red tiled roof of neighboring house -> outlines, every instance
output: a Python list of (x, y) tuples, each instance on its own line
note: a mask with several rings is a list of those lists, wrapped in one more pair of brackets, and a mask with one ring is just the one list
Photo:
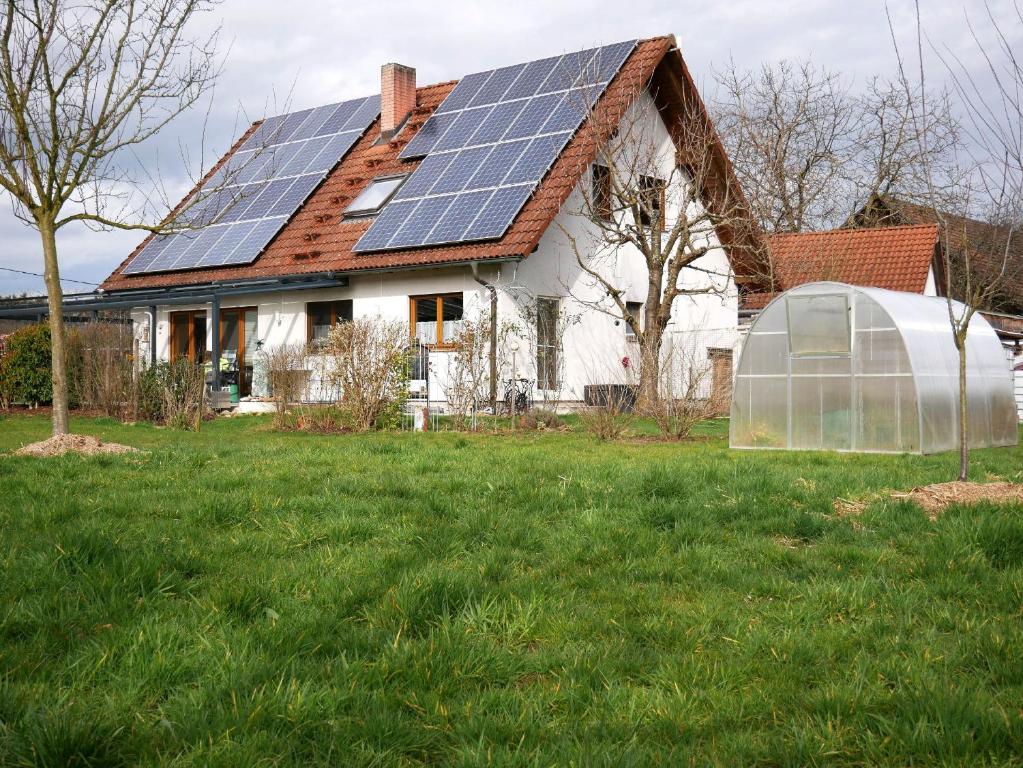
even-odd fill
[[(594, 107), (594, 116), (576, 133), (503, 237), (491, 242), (440, 246), (376, 253), (354, 254), (353, 246), (370, 225), (371, 220), (343, 220), (340, 213), (374, 177), (413, 171), (419, 162), (398, 160), (398, 153), (456, 85), (452, 82), (418, 88), (416, 107), (405, 129), (388, 142), (379, 143), (379, 118), (251, 265), (159, 274), (123, 275), (122, 271), (145, 243), (136, 248), (100, 287), (107, 291), (197, 284), (223, 280), (286, 276), (326, 272), (347, 272), (457, 263), (498, 258), (525, 257), (532, 252), (597, 151), (600, 129), (591, 127), (614, 125), (676, 47), (673, 35), (642, 40)], [(683, 86), (689, 91), (678, 98), (704, 109), (690, 75), (680, 57)], [(218, 168), (245, 139), (248, 131), (219, 163)], [(732, 177), (722, 148), (723, 172)], [(669, 97), (654, 94), (660, 105)]]
[[(980, 281), (998, 280), (1001, 285), (988, 303), (995, 310), (1013, 313), (1023, 313), (1023, 230), (1012, 231), (1007, 227), (946, 212), (937, 213), (933, 208), (886, 196), (875, 196), (850, 221), (848, 226), (887, 227), (920, 224), (938, 225), (941, 229), (941, 245), (948, 250), (954, 274), (967, 262), (973, 279)], [(969, 254), (968, 262), (962, 256), (964, 252)], [(1005, 260), (1005, 272), (1000, 275)]]
[[(923, 294), (938, 242), (938, 226), (929, 224), (868, 229), (853, 229), (768, 235), (766, 239), (773, 276), (779, 289), (786, 290), (809, 282), (830, 281)], [(743, 309), (761, 309), (774, 295), (769, 293), (750, 293), (743, 297)]]

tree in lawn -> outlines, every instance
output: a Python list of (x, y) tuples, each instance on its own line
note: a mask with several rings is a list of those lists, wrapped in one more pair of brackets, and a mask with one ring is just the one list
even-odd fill
[[(954, 151), (961, 141), (945, 92), (929, 97), (919, 88), (905, 90), (903, 82), (874, 77), (856, 92), (838, 74), (805, 62), (782, 61), (753, 70), (741, 70), (733, 64), (716, 74), (718, 93), (710, 109), (752, 209), (762, 227), (769, 232), (796, 232), (839, 227), (874, 196), (897, 195), (910, 196), (926, 188), (925, 167), (952, 172)], [(916, 116), (923, 117), (924, 135), (917, 131)]]
[(144, 183), (129, 170), (133, 151), (210, 91), (218, 72), (214, 33), (197, 38), (186, 37), (186, 28), (196, 16), (212, 7), (206, 0), (6, 0), (0, 7), (0, 187), (11, 196), (16, 215), (40, 233), (51, 332), (53, 393), (52, 425), (54, 436), (68, 432), (68, 401), (62, 295), (57, 238), (59, 229), (77, 223), (92, 227), (162, 231), (153, 197), (137, 204), (132, 193)]
[[(958, 419), (960, 457), (958, 479), (966, 482), (969, 471), (969, 403), (967, 385), (967, 335), (975, 313), (996, 307), (1006, 284), (1023, 277), (1023, 260), (1018, 256), (1023, 249), (1023, 64), (1017, 54), (1018, 40), (1023, 33), (1023, 8), (1015, 1), (1009, 12), (996, 16), (986, 4), (980, 30), (975, 19), (965, 16), (974, 49), (984, 64), (984, 76), (971, 73), (956, 55), (932, 48), (944, 67), (960, 110), (966, 135), (963, 163), (970, 171), (961, 178), (948, 180), (932, 162), (925, 163), (923, 202), (940, 226), (940, 272), (953, 339), (958, 353), (959, 408)], [(904, 92), (927, 94), (923, 23), (916, 5), (915, 75), (900, 52), (894, 28), (890, 31), (897, 55)], [(918, 140), (926, 149), (929, 138), (926, 96), (911, 115)], [(976, 227), (969, 219), (980, 217), (988, 226)]]
[[(658, 402), (665, 334), (677, 301), (686, 297), (726, 296), (733, 279), (732, 262), (758, 266), (763, 258), (762, 238), (700, 97), (691, 85), (685, 86), (678, 105), (679, 115), (666, 126), (669, 138), (665, 141), (660, 117), (633, 106), (621, 112), (595, 113), (585, 126), (596, 145), (596, 158), (589, 171), (590, 184), (582, 183), (582, 203), (575, 212), (586, 224), (581, 228), (559, 225), (585, 278), (581, 286), (565, 286), (576, 301), (627, 324), (639, 346), (637, 409), (646, 411)], [(628, 301), (619, 268), (620, 261), (638, 256), (646, 269), (646, 281), (641, 312)], [(719, 264), (705, 258), (721, 242), (730, 251), (731, 259)]]

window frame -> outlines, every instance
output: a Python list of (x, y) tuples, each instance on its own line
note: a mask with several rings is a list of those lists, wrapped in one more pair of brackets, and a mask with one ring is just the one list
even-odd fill
[(591, 206), (593, 214), (600, 220), (610, 222), (614, 217), (614, 208), (612, 204), (611, 175), (610, 168), (603, 164), (594, 162), (591, 173)]
[(439, 350), (449, 350), (455, 347), (454, 342), (443, 341), (443, 299), (448, 298), (458, 298), (463, 302), (462, 317), (459, 322), (464, 321), (465, 309), (464, 305), (465, 297), (463, 292), (447, 292), (445, 293), (432, 293), (409, 296), (409, 323), (410, 337), (413, 341), (417, 339), (416, 327), (417, 323), (416, 310), (418, 302), (432, 299), (436, 301), (436, 315), (434, 321), (437, 325), (437, 340), (433, 343), (428, 343), (424, 345), (430, 349)]
[[(560, 323), (562, 298), (555, 296), (536, 296), (536, 344), (535, 348), (536, 368), (536, 385), (538, 390), (550, 392), (559, 390), (561, 386), (560, 372), (561, 352), (558, 342), (558, 323)], [(555, 305), (554, 325), (550, 343), (541, 343), (542, 336), (540, 327), (542, 314), (540, 308), (540, 302), (551, 302)], [(554, 386), (543, 386), (552, 384), (545, 375), (541, 381), (541, 346), (543, 349), (545, 362), (543, 368), (547, 367), (546, 361), (548, 356), (553, 353), (554, 363)]]
[[(342, 218), (346, 220), (362, 219), (375, 217), (399, 191), (410, 174), (404, 173), (402, 174), (390, 174), (373, 178), (355, 197), (342, 214)], [(352, 206), (367, 192), (375, 185), (381, 183), (395, 180), (400, 181), (375, 208), (364, 208), (353, 211)]]
[[(639, 194), (641, 199), (649, 194), (651, 198), (655, 197), (652, 193), (656, 192), (657, 211), (660, 222), (660, 231), (667, 231), (666, 212), (666, 194), (667, 182), (659, 177), (640, 174), (639, 179)], [(642, 226), (652, 228), (654, 223), (642, 202), (640, 208)]]
[[(644, 302), (625, 301), (626, 313), (633, 314), (629, 307), (638, 307), (635, 313), (639, 322), (642, 331), (643, 310)], [(627, 321), (623, 317), (624, 331), (624, 336), (627, 341), (638, 341), (638, 336)]]
[(305, 303), (306, 321), (306, 343), (310, 348), (315, 349), (322, 346), (323, 340), (314, 339), (313, 334), (313, 320), (311, 307), (315, 305), (329, 305), (330, 309), (330, 327), (332, 328), (338, 324), (339, 320), (338, 305), (346, 303), (349, 305), (349, 321), (354, 317), (353, 299), (333, 299), (335, 300), (315, 301), (310, 301)]

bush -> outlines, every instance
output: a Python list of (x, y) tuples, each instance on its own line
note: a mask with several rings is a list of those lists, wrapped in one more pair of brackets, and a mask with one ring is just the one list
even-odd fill
[(23, 327), (13, 332), (6, 340), (6, 350), (0, 360), (0, 400), (5, 408), (14, 403), (20, 403), (34, 407), (40, 404), (49, 403), (52, 399), (51, 346), (49, 325), (39, 324)]
[(521, 416), (521, 425), (523, 429), (534, 430), (551, 430), (560, 429), (564, 426), (560, 417), (552, 410), (541, 408), (533, 408)]
[(163, 383), (168, 375), (169, 363), (159, 363), (139, 369), (133, 380), (129, 391), (128, 404), (123, 418), (132, 421), (144, 421), (154, 423), (163, 423), (165, 410), (163, 392)]
[(203, 368), (186, 359), (180, 359), (174, 363), (160, 362), (141, 369), (133, 376), (126, 393), (126, 401), (121, 418), (133, 421), (144, 421), (184, 429), (198, 430), (206, 414), (205, 379)]
[(68, 334), (68, 376), (71, 401), (75, 406), (92, 408), (107, 416), (126, 418), (131, 410), (131, 393), (134, 375), (134, 361), (132, 355), (132, 336), (130, 326), (106, 323), (93, 323), (83, 327), (70, 330)]
[(699, 361), (694, 354), (683, 354), (674, 350), (669, 352), (661, 367), (658, 400), (647, 405), (643, 414), (653, 419), (665, 440), (680, 440), (688, 438), (696, 424), (714, 415), (715, 406), (712, 400), (704, 394), (711, 369), (709, 363)]
[(585, 429), (602, 441), (617, 439), (624, 435), (635, 420), (633, 409), (635, 396), (630, 387), (608, 387), (600, 405), (591, 406), (580, 412), (580, 416)]
[(363, 318), (338, 324), (330, 332), (322, 350), (325, 383), (339, 393), (338, 409), (345, 414), (345, 419), (356, 431), (399, 428), (404, 404), (408, 394), (409, 366), (409, 338), (407, 326), (403, 323), (375, 318)]
[(306, 348), (299, 344), (281, 344), (267, 349), (265, 353), (268, 386), (275, 405), (274, 428), (281, 429), (285, 427), (287, 406), (296, 401), (306, 386), (309, 374), (305, 366)]
[(206, 410), (205, 389), (205, 376), (203, 368), (186, 359), (179, 359), (175, 363), (158, 365), (163, 404), (164, 423), (168, 426), (182, 429), (198, 430)]

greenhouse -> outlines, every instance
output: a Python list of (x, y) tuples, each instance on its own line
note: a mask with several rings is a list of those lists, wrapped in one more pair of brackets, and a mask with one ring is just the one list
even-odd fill
[[(958, 353), (953, 340), (946, 299), (828, 282), (802, 285), (775, 298), (754, 320), (742, 350), (734, 384), (729, 443), (734, 448), (767, 448), (844, 451), (933, 453), (958, 448)], [(1016, 445), (1018, 434), (1011, 376), (1004, 348), (986, 320), (978, 314), (971, 320), (967, 341), (968, 434), (971, 448)]]

